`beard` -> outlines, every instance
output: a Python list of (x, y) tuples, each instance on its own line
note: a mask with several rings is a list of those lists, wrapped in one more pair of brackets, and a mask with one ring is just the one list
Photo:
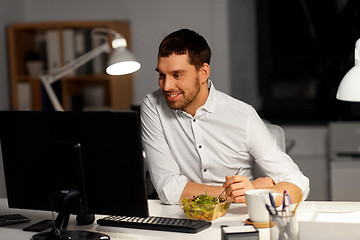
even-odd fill
[(168, 106), (173, 109), (184, 109), (193, 103), (200, 91), (200, 82), (199, 77), (196, 77), (196, 80), (194, 81), (194, 85), (192, 89), (188, 92), (181, 91), (181, 98), (175, 101), (171, 101), (165, 96)]

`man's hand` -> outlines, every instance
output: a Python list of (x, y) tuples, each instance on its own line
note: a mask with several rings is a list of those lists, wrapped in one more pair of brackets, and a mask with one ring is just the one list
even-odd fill
[(258, 178), (253, 181), (252, 182), (253, 187), (256, 189), (264, 189), (273, 187), (275, 184), (273, 180), (269, 177), (261, 177), (259, 178)]
[(245, 197), (244, 192), (248, 190), (254, 189), (254, 187), (247, 177), (235, 175), (236, 176), (229, 177), (231, 176), (226, 176), (226, 180), (224, 184), (223, 185), (224, 188), (228, 188), (226, 190), (226, 195), (230, 197), (231, 198), (233, 202), (241, 203), (245, 203), (246, 201)]

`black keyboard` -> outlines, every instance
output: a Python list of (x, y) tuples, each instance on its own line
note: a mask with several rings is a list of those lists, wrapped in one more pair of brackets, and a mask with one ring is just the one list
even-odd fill
[(131, 228), (143, 229), (154, 230), (167, 231), (189, 233), (196, 233), (205, 229), (211, 226), (211, 222), (206, 221), (202, 220), (184, 219), (177, 218), (159, 217), (152, 216), (144, 218), (145, 217), (137, 217), (115, 216), (110, 216), (97, 220), (97, 223), (102, 226), (122, 227)]
[(22, 215), (18, 214), (9, 214), (5, 215), (0, 215), (0, 226), (10, 225), (13, 224), (22, 223), (30, 221), (30, 219)]

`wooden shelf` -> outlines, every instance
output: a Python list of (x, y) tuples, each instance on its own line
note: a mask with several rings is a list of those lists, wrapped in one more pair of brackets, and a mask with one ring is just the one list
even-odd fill
[[(65, 61), (63, 33), (65, 29), (82, 30), (89, 32), (95, 28), (107, 28), (115, 30), (124, 36), (128, 43), (128, 46), (131, 50), (131, 40), (129, 24), (125, 21), (70, 21), (66, 22), (48, 22), (26, 23), (16, 23), (8, 26), (8, 48), (11, 84), (11, 102), (13, 110), (50, 110), (45, 106), (50, 104), (43, 89), (39, 78), (29, 75), (25, 65), (28, 60), (29, 53), (37, 52), (47, 71), (47, 64), (48, 52), (45, 46), (47, 39), (43, 37), (47, 31), (53, 30), (57, 33), (59, 46), (51, 50), (59, 51), (60, 61), (60, 65), (64, 65)], [(98, 87), (104, 94), (104, 107), (116, 110), (123, 109), (129, 109), (132, 103), (133, 97), (133, 80), (131, 74), (123, 76), (111, 76), (104, 73), (93, 74), (90, 62), (88, 66), (89, 73), (77, 73), (73, 76), (64, 77), (60, 82), (59, 93), (59, 97), (65, 110), (79, 110), (74, 108), (72, 102), (72, 98), (82, 98), (86, 89), (93, 87)], [(87, 37), (85, 44), (91, 45), (91, 37)], [(75, 44), (78, 39), (74, 39)], [(27, 100), (25, 96), (29, 96)], [(84, 105), (81, 107), (89, 107)]]

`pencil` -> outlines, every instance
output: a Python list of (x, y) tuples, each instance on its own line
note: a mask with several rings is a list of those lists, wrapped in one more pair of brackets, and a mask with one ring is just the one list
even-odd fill
[(301, 195), (294, 210), (293, 212), (293, 216), (294, 215), (298, 207), (300, 202), (302, 201), (302, 196), (303, 198), (302, 193)]

